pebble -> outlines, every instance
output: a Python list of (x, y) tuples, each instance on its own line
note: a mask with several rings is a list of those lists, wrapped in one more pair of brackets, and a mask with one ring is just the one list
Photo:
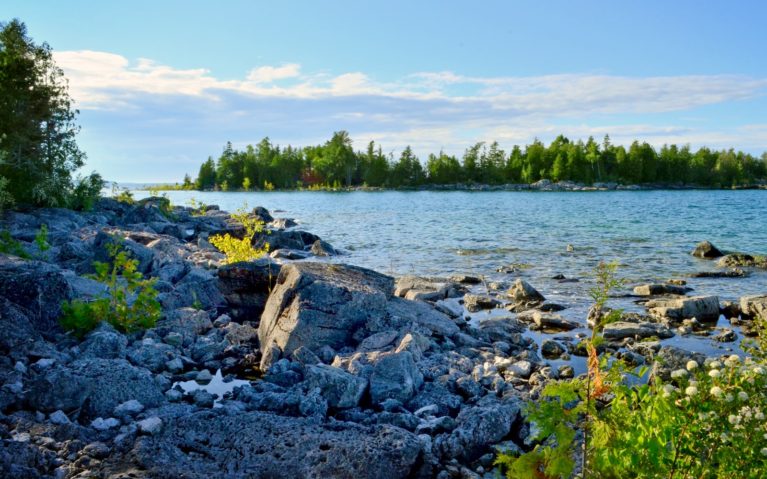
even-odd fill
[(91, 427), (99, 431), (103, 431), (111, 429), (120, 425), (120, 421), (115, 418), (109, 418), (105, 419), (98, 417), (91, 422)]
[(51, 423), (59, 425), (69, 424), (71, 422), (68, 416), (61, 410), (57, 410), (49, 415), (49, 419)]
[(157, 415), (149, 418), (142, 420), (138, 422), (138, 426), (140, 431), (146, 434), (155, 435), (161, 431), (163, 423), (161, 419)]

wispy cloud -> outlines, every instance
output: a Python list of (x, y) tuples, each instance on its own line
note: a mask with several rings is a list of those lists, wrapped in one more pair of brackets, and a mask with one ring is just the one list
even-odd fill
[[(304, 145), (325, 141), (334, 130), (347, 129), (360, 147), (373, 139), (389, 150), (399, 150), (410, 144), (419, 155), (440, 150), (458, 154), (472, 142), (497, 140), (505, 147), (528, 142), (535, 137), (548, 141), (561, 132), (575, 139), (610, 134), (615, 143), (627, 144), (637, 138), (658, 145), (671, 142), (758, 149), (767, 148), (767, 126), (763, 120), (721, 123), (710, 108), (733, 109), (764, 100), (767, 92), (767, 78), (736, 75), (698, 75), (638, 77), (582, 73), (518, 77), (469, 77), (450, 72), (418, 72), (393, 81), (382, 81), (364, 72), (308, 72), (300, 64), (257, 65), (240, 78), (218, 78), (205, 68), (179, 69), (147, 59), (130, 60), (114, 53), (91, 51), (57, 51), (54, 57), (69, 79), (71, 92), (83, 114), (83, 136), (96, 168), (108, 173), (114, 163), (114, 145), (121, 145), (124, 157), (175, 169), (149, 179), (174, 179), (195, 168), (208, 154), (215, 154), (227, 139), (240, 144), (257, 142), (265, 135), (280, 143)], [(119, 179), (145, 180), (126, 176), (137, 169), (133, 165), (114, 175)], [(182, 167), (186, 157), (191, 165)]]

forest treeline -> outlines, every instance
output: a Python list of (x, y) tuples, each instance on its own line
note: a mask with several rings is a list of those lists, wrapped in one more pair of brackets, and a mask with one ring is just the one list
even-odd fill
[(415, 187), (424, 185), (532, 183), (544, 179), (592, 184), (596, 182), (616, 182), (624, 184), (682, 184), (715, 187), (726, 187), (757, 182), (767, 178), (767, 152), (760, 157), (732, 149), (714, 150), (703, 147), (694, 152), (689, 146), (665, 145), (658, 150), (645, 142), (634, 141), (629, 148), (611, 143), (608, 135), (600, 143), (591, 138), (586, 141), (573, 141), (561, 135), (547, 145), (537, 140), (525, 147), (515, 146), (507, 153), (495, 142), (488, 144), (481, 142), (467, 148), (461, 158), (444, 153), (429, 154), (424, 164), (408, 146), (397, 156), (384, 154), (381, 146), (371, 141), (363, 151), (354, 151), (348, 132), (335, 132), (326, 144), (300, 148), (275, 146), (267, 137), (256, 145), (249, 145), (243, 150), (235, 150), (229, 142), (216, 160), (210, 157), (201, 166), (195, 182), (187, 175), (181, 188), (207, 190), (289, 189), (324, 186)]

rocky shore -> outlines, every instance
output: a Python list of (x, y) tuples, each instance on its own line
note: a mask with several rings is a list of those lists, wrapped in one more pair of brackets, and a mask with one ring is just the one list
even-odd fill
[[(578, 326), (556, 314), (561, 307), (522, 279), (498, 291), (478, 286), (482, 279), (466, 275), (449, 278), (391, 277), (367, 269), (323, 260), (344, 253), (287, 219), (276, 219), (261, 207), (252, 212), (269, 225), (269, 232), (254, 240), (270, 242), (271, 256), (252, 262), (223, 265), (224, 257), (207, 240), (213, 234), (243, 235), (243, 227), (214, 206), (201, 215), (186, 207), (170, 207), (163, 198), (150, 198), (131, 205), (104, 198), (89, 214), (57, 209), (5, 213), (0, 224), (34, 260), (2, 253), (0, 262), (0, 476), (24, 478), (156, 478), (345, 477), (370, 478), (496, 478), (493, 461), (499, 450), (528, 450), (532, 445), (522, 411), (524, 402), (535, 399), (546, 380), (573, 377), (573, 368), (562, 360), (585, 354), (578, 337), (560, 334)], [(723, 313), (745, 335), (755, 316), (767, 317), (767, 296), (743, 297), (739, 303), (721, 303), (716, 296), (689, 296), (686, 287), (678, 282), (638, 285), (634, 292), (647, 314), (628, 314), (605, 328), (602, 349), (612, 351), (634, 364), (656, 364), (652, 374), (662, 375), (694, 354), (660, 343), (664, 337), (703, 331)], [(163, 312), (160, 321), (149, 330), (124, 335), (105, 323), (80, 340), (62, 331), (58, 324), (62, 301), (102, 297), (105, 285), (89, 278), (94, 262), (106, 259), (106, 243), (117, 235), (146, 277), (155, 277)], [(703, 243), (693, 253), (741, 271), (765, 266), (757, 256), (725, 254)], [(470, 312), (504, 307), (509, 314), (479, 322), (468, 319)], [(47, 225), (50, 250), (39, 251), (33, 242), (42, 224)], [(540, 345), (524, 334), (531, 329), (550, 335)]]

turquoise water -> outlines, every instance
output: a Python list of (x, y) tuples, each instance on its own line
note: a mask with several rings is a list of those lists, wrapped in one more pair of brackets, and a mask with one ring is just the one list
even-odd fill
[[(697, 242), (707, 239), (723, 249), (767, 255), (767, 190), (741, 191), (497, 192), (288, 192), (238, 193), (168, 191), (173, 204), (185, 205), (192, 197), (207, 204), (216, 204), (228, 211), (244, 205), (266, 207), (276, 217), (296, 218), (300, 228), (313, 232), (346, 252), (336, 260), (396, 275), (409, 274), (442, 276), (457, 273), (481, 275), (489, 281), (512, 281), (517, 277), (525, 278), (551, 300), (570, 307), (561, 314), (578, 320), (586, 316), (591, 271), (600, 260), (617, 260), (628, 285), (679, 278), (695, 271), (716, 271), (715, 262), (694, 258), (689, 253)], [(742, 295), (767, 293), (767, 272), (756, 272), (743, 279), (687, 279), (695, 294), (717, 294), (721, 300), (735, 300)], [(615, 299), (615, 306), (641, 311), (632, 299)], [(576, 283), (562, 283), (551, 279), (556, 273), (581, 280)], [(495, 272), (500, 266), (517, 265), (518, 271), (510, 274)], [(567, 252), (567, 244), (573, 245), (573, 252)]]

